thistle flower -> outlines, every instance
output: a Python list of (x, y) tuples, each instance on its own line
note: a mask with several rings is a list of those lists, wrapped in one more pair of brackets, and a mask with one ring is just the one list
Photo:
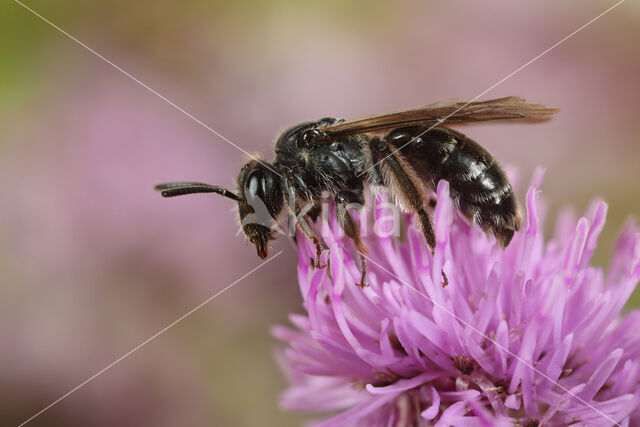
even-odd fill
[[(433, 257), (408, 216), (403, 238), (368, 236), (368, 288), (354, 286), (359, 278), (358, 256), (332, 217), (321, 233), (329, 247), (327, 269), (313, 269), (314, 248), (300, 237), (298, 278), (307, 315), (291, 314), (290, 319), (296, 328), (276, 326), (272, 332), (288, 344), (282, 359), (291, 384), (282, 397), (282, 407), (292, 410), (334, 412), (330, 418), (317, 422), (317, 426), (349, 425), (524, 425), (637, 425), (640, 421), (640, 310), (620, 318), (620, 311), (640, 279), (640, 234), (632, 221), (623, 229), (607, 272), (589, 265), (608, 208), (603, 201), (594, 202), (585, 216), (577, 221), (561, 215), (554, 238), (545, 244), (542, 233), (538, 190), (543, 175), (537, 172), (526, 198), (527, 221), (504, 252), (493, 239), (460, 217), (452, 206), (447, 182), (439, 182), (434, 218), (438, 240)], [(381, 220), (383, 196), (377, 196), (374, 216)], [(443, 270), (450, 283), (443, 287)]]

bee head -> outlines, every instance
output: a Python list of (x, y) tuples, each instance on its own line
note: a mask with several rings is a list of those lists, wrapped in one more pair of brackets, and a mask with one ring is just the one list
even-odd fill
[(283, 198), (281, 178), (273, 169), (273, 167), (262, 161), (252, 160), (244, 165), (237, 179), (238, 192), (235, 193), (221, 186), (211, 185), (199, 182), (172, 182), (155, 185), (155, 189), (161, 192), (163, 197), (172, 197), (197, 193), (215, 193), (236, 201), (238, 205), (240, 220), (243, 230), (247, 237), (256, 247), (258, 255), (263, 259), (267, 257), (268, 242), (273, 239), (272, 228), (283, 206)]
[(283, 206), (283, 195), (280, 176), (265, 163), (255, 160), (251, 160), (243, 166), (237, 180), (237, 184), (239, 195), (238, 206), (240, 222), (247, 237), (256, 247), (258, 256), (264, 259), (268, 253), (268, 242), (273, 239), (272, 228)]

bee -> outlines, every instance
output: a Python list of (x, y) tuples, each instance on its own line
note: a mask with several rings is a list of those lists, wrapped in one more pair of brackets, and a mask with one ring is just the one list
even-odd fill
[(499, 164), (489, 152), (476, 142), (444, 124), (515, 119), (544, 119), (559, 110), (528, 102), (519, 97), (506, 97), (492, 100), (468, 102), (457, 100), (432, 104), (422, 107), (350, 120), (344, 120), (329, 117), (297, 124), (281, 134), (275, 143), (275, 158), (270, 163), (254, 157), (240, 169), (235, 192), (222, 187), (195, 182), (161, 183), (155, 187), (165, 197), (197, 193), (215, 193), (236, 201), (244, 234), (255, 245), (259, 258), (267, 258), (269, 241), (274, 239), (273, 227), (280, 213), (287, 210), (295, 226), (314, 243), (316, 250), (315, 266), (320, 268), (320, 254), (326, 247), (310, 224), (316, 214), (310, 207), (318, 207), (323, 194), (328, 194), (335, 200), (335, 212), (338, 222), (361, 255), (362, 277), (360, 285), (366, 285), (366, 268), (364, 255), (368, 252), (358, 227), (347, 207), (364, 205), (364, 186), (386, 188), (393, 199), (404, 211), (412, 213), (432, 253), (437, 243), (432, 220), (425, 205), (427, 190), (435, 190), (439, 180), (449, 181), (451, 197), (457, 209), (467, 218), (495, 237), (502, 248), (506, 247), (520, 226), (521, 217), (511, 184)]

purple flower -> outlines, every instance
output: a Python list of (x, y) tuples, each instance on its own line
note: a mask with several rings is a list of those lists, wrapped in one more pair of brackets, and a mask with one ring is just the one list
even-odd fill
[[(364, 238), (370, 250), (367, 263), (369, 287), (356, 287), (359, 276), (358, 256), (332, 216), (321, 232), (330, 249), (324, 253), (330, 265), (325, 269), (313, 269), (314, 248), (300, 237), (298, 279), (307, 315), (291, 314), (295, 329), (277, 326), (273, 333), (288, 344), (282, 359), (291, 385), (282, 398), (283, 408), (305, 411), (333, 411), (333, 416), (316, 425), (542, 425), (636, 425), (640, 423), (640, 310), (620, 318), (620, 312), (640, 278), (640, 234), (632, 221), (621, 232), (608, 271), (588, 265), (604, 223), (607, 207), (603, 201), (594, 202), (584, 217), (577, 220), (561, 215), (553, 240), (543, 242), (538, 189), (544, 174), (537, 172), (526, 199), (527, 221), (504, 252), (493, 239), (466, 221), (453, 209), (447, 182), (439, 182), (434, 219), (439, 240), (433, 257), (408, 215), (401, 238), (370, 235)], [(381, 219), (384, 194), (376, 198), (374, 217)], [(443, 288), (442, 270), (450, 282)]]

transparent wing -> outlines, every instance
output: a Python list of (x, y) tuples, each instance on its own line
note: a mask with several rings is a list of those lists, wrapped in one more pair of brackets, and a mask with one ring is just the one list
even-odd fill
[(425, 106), (407, 110), (371, 116), (339, 122), (322, 128), (321, 130), (328, 135), (332, 136), (381, 131), (399, 127), (433, 125), (441, 123), (454, 123), (517, 119), (543, 119), (558, 112), (559, 108), (552, 108), (539, 104), (526, 102), (523, 98), (512, 96), (484, 101), (472, 101), (458, 100), (442, 101)]

